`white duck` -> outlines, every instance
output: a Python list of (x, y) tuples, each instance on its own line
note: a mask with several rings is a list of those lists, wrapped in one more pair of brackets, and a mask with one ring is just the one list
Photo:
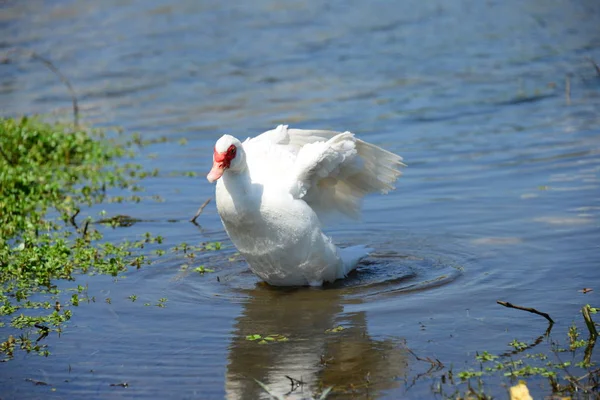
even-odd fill
[(342, 249), (335, 246), (321, 230), (321, 221), (332, 214), (344, 214), (351, 217), (358, 217), (362, 197), (371, 192), (385, 193), (394, 189), (392, 185), (401, 174), (398, 168), (404, 165), (400, 156), (358, 139), (350, 132), (339, 133), (334, 131), (289, 129), (283, 124), (243, 143), (233, 136), (224, 135), (216, 142), (213, 158), (213, 166), (206, 178), (212, 183), (217, 179), (216, 200), (218, 212), (227, 233), (254, 273), (271, 285), (284, 286), (321, 285), (345, 277), (370, 250), (364, 246), (354, 246)]

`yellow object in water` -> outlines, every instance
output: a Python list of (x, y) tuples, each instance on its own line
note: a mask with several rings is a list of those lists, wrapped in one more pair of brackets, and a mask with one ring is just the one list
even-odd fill
[(525, 382), (523, 381), (518, 381), (520, 382), (516, 385), (511, 387), (510, 390), (510, 399), (513, 400), (533, 400), (533, 399), (530, 394)]

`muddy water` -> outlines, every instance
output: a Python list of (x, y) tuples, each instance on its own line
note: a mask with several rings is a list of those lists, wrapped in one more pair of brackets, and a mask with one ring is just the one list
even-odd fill
[[(84, 121), (99, 126), (119, 125), (148, 139), (166, 136), (168, 141), (142, 149), (136, 160), (149, 168), (160, 168), (160, 177), (146, 182), (147, 195), (159, 194), (165, 201), (128, 205), (107, 205), (87, 213), (126, 214), (143, 220), (130, 227), (104, 230), (110, 240), (138, 238), (146, 232), (165, 236), (165, 251), (180, 243), (223, 242), (221, 251), (198, 252), (194, 260), (170, 251), (143, 269), (129, 272), (117, 280), (99, 276), (79, 278), (95, 301), (80, 306), (63, 335), (46, 339), (53, 355), (47, 359), (24, 355), (0, 366), (1, 398), (265, 398), (266, 394), (253, 379), (266, 383), (274, 393), (287, 393), (293, 387), (286, 375), (306, 383), (291, 394), (300, 399), (329, 386), (336, 386), (337, 397), (405, 398), (429, 398), (436, 373), (412, 355), (435, 358), (458, 369), (470, 364), (476, 351), (504, 352), (512, 339), (531, 342), (547, 329), (543, 318), (496, 306), (497, 299), (543, 309), (557, 321), (552, 335), (562, 337), (585, 303), (600, 305), (600, 182), (600, 80), (587, 56), (600, 60), (600, 3), (592, 1), (341, 2), (262, 1), (243, 3), (181, 1), (145, 1), (10, 1), (0, 4), (0, 47), (23, 47), (51, 58), (77, 89)], [(236, 255), (219, 222), (213, 202), (207, 206), (196, 227), (187, 221), (215, 189), (202, 178), (210, 166), (213, 142), (224, 132), (246, 137), (281, 123), (301, 128), (352, 130), (363, 138), (404, 156), (409, 167), (391, 195), (367, 198), (361, 222), (341, 222), (328, 230), (339, 244), (365, 243), (376, 250), (348, 280), (322, 289), (275, 289), (260, 284)], [(40, 112), (69, 116), (69, 98), (63, 86), (42, 65), (22, 60), (0, 66), (0, 110), (4, 116)], [(261, 345), (245, 336), (277, 334), (289, 340)], [(503, 397), (501, 382), (491, 381), (490, 392)], [(535, 378), (529, 384), (536, 395), (544, 394)], [(201, 274), (191, 270), (201, 264), (215, 272)], [(585, 295), (577, 291), (585, 286), (597, 289)], [(53, 386), (36, 385), (27, 379), (45, 382)], [(537, 349), (549, 349), (546, 340)], [(183, 176), (193, 170), (199, 177)]]

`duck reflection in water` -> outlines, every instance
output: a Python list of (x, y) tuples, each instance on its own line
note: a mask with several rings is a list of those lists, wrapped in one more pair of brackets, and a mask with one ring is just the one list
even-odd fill
[[(307, 288), (285, 289), (260, 285), (255, 289), (248, 291), (249, 297), (242, 314), (237, 320), (229, 353), (226, 382), (227, 399), (247, 399), (270, 398), (268, 393), (255, 380), (264, 383), (272, 394), (292, 399), (309, 399), (329, 387), (333, 387), (333, 392), (326, 398), (335, 398), (337, 394), (369, 395), (375, 398), (380, 391), (397, 387), (405, 377), (409, 358), (399, 338), (374, 339), (369, 337), (365, 312), (345, 313), (343, 304), (352, 302), (344, 299), (342, 290), (334, 288), (326, 289)], [(280, 336), (273, 336), (276, 340), (260, 343), (261, 339), (253, 340), (252, 335), (281, 335), (288, 339), (282, 342)]]

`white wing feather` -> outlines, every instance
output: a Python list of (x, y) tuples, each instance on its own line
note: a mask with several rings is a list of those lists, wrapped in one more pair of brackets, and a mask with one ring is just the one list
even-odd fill
[[(359, 217), (362, 198), (367, 194), (375, 192), (386, 193), (394, 189), (393, 184), (401, 174), (399, 168), (404, 165), (401, 157), (376, 146), (355, 138), (353, 133), (347, 132), (342, 133), (333, 131), (289, 129), (284, 124), (244, 142), (245, 151), (253, 153), (251, 159), (258, 159), (263, 168), (256, 165), (254, 169), (263, 171), (256, 177), (266, 184), (268, 179), (276, 178), (280, 185), (285, 178), (293, 197), (304, 199), (323, 220), (333, 212), (339, 212), (354, 218)], [(276, 168), (265, 168), (265, 160), (270, 160)], [(291, 176), (289, 168), (294, 168)]]

